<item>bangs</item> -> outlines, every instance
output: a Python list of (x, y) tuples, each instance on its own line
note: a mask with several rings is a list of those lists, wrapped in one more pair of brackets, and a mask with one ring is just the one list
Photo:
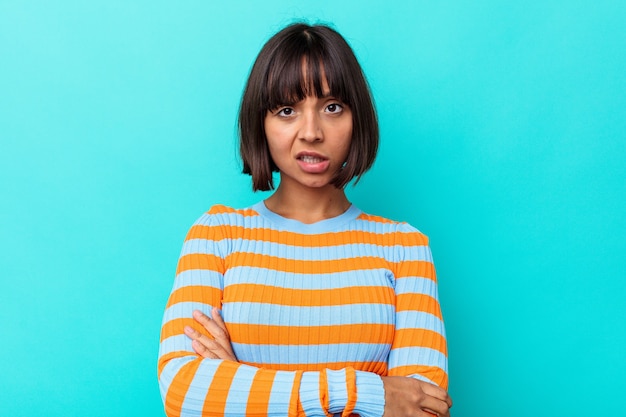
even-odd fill
[[(332, 55), (324, 51), (321, 45), (309, 37), (306, 42), (296, 39), (277, 53), (268, 69), (266, 87), (263, 92), (262, 101), (265, 107), (264, 112), (275, 109), (283, 105), (292, 105), (303, 100), (308, 96), (314, 96), (318, 98), (330, 95), (340, 100), (347, 105), (351, 105), (347, 92), (345, 75), (339, 70), (344, 66), (334, 60)], [(329, 91), (324, 92), (324, 82), (328, 85)]]

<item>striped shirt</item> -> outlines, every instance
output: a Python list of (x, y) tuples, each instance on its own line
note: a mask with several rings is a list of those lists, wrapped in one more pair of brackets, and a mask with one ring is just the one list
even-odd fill
[[(339, 216), (312, 224), (306, 224), (279, 216), (260, 202), (250, 208), (239, 210), (216, 205), (196, 221), (185, 239), (173, 288), (163, 317), (158, 368), (161, 393), (167, 416), (235, 415), (240, 416), (321, 416), (340, 415), (382, 416), (384, 407), (384, 390), (380, 376), (395, 375), (410, 376), (447, 388), (447, 351), (444, 326), (439, 304), (435, 272), (427, 238), (410, 225), (366, 214), (353, 206)], [(208, 334), (192, 317), (193, 310), (198, 309), (209, 315), (213, 305), (221, 309), (238, 362), (202, 358), (193, 351), (190, 339), (182, 332), (186, 325)]]

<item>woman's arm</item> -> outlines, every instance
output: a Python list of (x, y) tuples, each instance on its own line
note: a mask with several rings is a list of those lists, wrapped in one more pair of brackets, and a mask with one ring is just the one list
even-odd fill
[(394, 272), (396, 299), (396, 325), (394, 339), (388, 361), (388, 377), (383, 377), (388, 405), (385, 409), (385, 417), (400, 415), (408, 415), (417, 408), (441, 416), (448, 416), (452, 401), (447, 392), (448, 384), (447, 363), (447, 345), (444, 325), (439, 302), (436, 274), (427, 237), (408, 224), (401, 224), (397, 235)]
[(427, 237), (419, 232), (408, 224), (402, 224), (396, 238), (396, 250), (394, 268), (396, 303), (396, 320), (394, 340), (390, 351), (388, 372), (390, 376), (409, 376), (448, 389), (448, 366), (446, 334), (440, 306), (436, 274)]

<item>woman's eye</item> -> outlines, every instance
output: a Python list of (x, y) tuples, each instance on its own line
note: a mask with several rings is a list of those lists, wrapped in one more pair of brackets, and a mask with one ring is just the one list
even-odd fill
[(278, 111), (277, 114), (280, 116), (284, 116), (284, 117), (293, 115), (294, 111), (294, 109), (293, 108), (285, 107)]
[(339, 113), (343, 110), (343, 106), (337, 103), (331, 103), (333, 104), (329, 104), (326, 108), (327, 111), (331, 113)]

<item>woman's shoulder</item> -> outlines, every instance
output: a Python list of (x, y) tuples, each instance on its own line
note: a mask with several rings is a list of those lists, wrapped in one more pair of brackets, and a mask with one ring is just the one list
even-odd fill
[(227, 215), (232, 214), (242, 216), (256, 216), (259, 214), (252, 208), (247, 208), (241, 209), (233, 208), (229, 206), (221, 204), (215, 204), (204, 214), (211, 215), (222, 215), (226, 214)]
[(244, 229), (249, 228), (257, 221), (253, 218), (259, 214), (251, 208), (237, 209), (221, 204), (217, 204), (212, 206), (193, 222), (188, 232), (187, 239), (196, 238), (201, 238), (213, 240), (219, 240), (226, 237), (230, 237), (242, 233)]
[(241, 209), (235, 208), (222, 204), (215, 204), (206, 211), (196, 220), (195, 224), (198, 225), (213, 226), (235, 224), (241, 223), (242, 220), (246, 218), (258, 216), (258, 212), (251, 208), (245, 208)]
[(382, 216), (370, 214), (362, 212), (358, 218), (359, 221), (363, 223), (363, 225), (374, 232), (386, 234), (395, 234), (400, 241), (411, 241), (415, 243), (424, 245), (428, 244), (428, 237), (418, 229), (406, 221), (399, 221), (390, 219)]

